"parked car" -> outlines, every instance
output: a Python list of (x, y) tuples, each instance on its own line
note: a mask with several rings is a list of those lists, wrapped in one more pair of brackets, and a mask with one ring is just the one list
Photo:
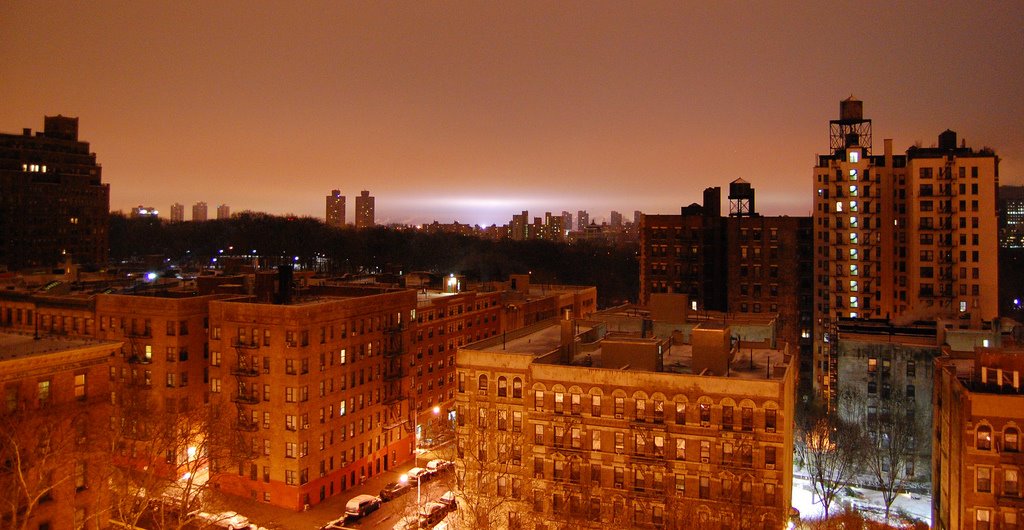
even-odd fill
[(437, 502), (444, 505), (448, 511), (452, 511), (458, 509), (458, 504), (455, 495), (452, 491), (446, 491), (438, 500)]
[(194, 516), (208, 525), (215, 527), (231, 530), (250, 530), (250, 523), (247, 517), (241, 515), (233, 511), (215, 513), (199, 512)]
[(408, 492), (412, 487), (408, 482), (404, 483), (400, 482), (390, 482), (380, 491), (379, 495), (382, 501), (386, 502), (398, 497)]
[(320, 530), (342, 530), (345, 526), (346, 521), (348, 517), (347, 515), (343, 515), (336, 519), (331, 521), (320, 527)]
[(419, 467), (415, 467), (409, 470), (408, 475), (411, 484), (414, 484), (418, 478), (421, 482), (425, 482), (429, 480), (433, 477), (434, 472), (429, 469)]
[(420, 508), (419, 517), (420, 526), (423, 528), (432, 528), (440, 522), (448, 513), (448, 508), (444, 505), (438, 502), (429, 502)]
[(435, 459), (428, 462), (426, 466), (428, 470), (431, 470), (435, 472), (441, 472), (449, 470), (453, 468), (454, 463), (450, 461), (441, 459)]
[(401, 518), (392, 528), (392, 530), (418, 530), (420, 527), (420, 519), (418, 515), (411, 515)]
[(345, 514), (350, 517), (355, 518), (360, 518), (380, 508), (381, 500), (379, 497), (366, 494), (362, 494), (354, 497), (346, 503), (346, 507)]

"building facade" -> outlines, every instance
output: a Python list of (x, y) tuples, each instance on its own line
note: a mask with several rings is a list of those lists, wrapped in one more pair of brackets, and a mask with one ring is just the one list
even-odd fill
[(236, 428), (252, 450), (236, 469), (221, 470), (220, 490), (296, 510), (315, 505), (413, 457), (413, 420), (408, 405), (411, 379), (407, 377), (409, 324), (415, 310), (415, 292), (401, 289), (325, 287), (317, 291), (316, 300), (299, 298), (280, 304), (261, 303), (244, 299), (216, 301), (210, 306), (209, 377), (211, 399), (236, 412)]
[(668, 337), (609, 332), (602, 322), (569, 319), (541, 322), (508, 337), (486, 340), (458, 350), (457, 475), (463, 499), (459, 515), (478, 528), (489, 525), (509, 528), (618, 527), (692, 528), (713, 523), (723, 527), (782, 528), (789, 515), (793, 447), (792, 418), (795, 374), (786, 351), (740, 344), (745, 355), (737, 355), (728, 326), (700, 326), (691, 332), (691, 344), (680, 344)]
[(70, 528), (95, 529), (108, 528), (110, 495), (106, 482), (107, 436), (110, 412), (110, 383), (107, 360), (120, 348), (117, 342), (49, 337), (37, 339), (32, 335), (2, 333), (0, 337), (0, 386), (4, 390), (5, 404), (0, 416), (4, 436), (0, 446), (0, 458), (9, 463), (18, 462), (17, 466), (8, 466), (0, 476), (4, 506), (2, 512), (3, 521), (12, 528)]
[(229, 205), (225, 204), (220, 204), (217, 208), (217, 220), (223, 220), (230, 219), (231, 215), (230, 213), (230, 209)]
[(331, 194), (326, 197), (326, 214), (325, 212), (326, 225), (334, 227), (341, 227), (345, 225), (346, 221), (346, 198), (341, 194), (340, 190), (332, 190)]
[(1024, 455), (1021, 451), (1021, 431), (1024, 427), (1024, 395), (1020, 380), (1024, 372), (1022, 352), (980, 351), (967, 356), (945, 356), (935, 361), (936, 378), (933, 399), (935, 425), (931, 442), (934, 448), (932, 463), (933, 484), (932, 523), (934, 528), (942, 530), (961, 529), (988, 530), (1019, 528), (1024, 518), (1024, 500), (1021, 488), (1021, 474), (1024, 470)]
[(863, 118), (863, 102), (851, 98), (840, 102), (840, 119), (830, 121), (830, 153), (819, 157), (814, 172), (814, 353), (814, 389), (834, 403), (837, 387), (836, 361), (830, 345), (839, 318), (878, 318), (918, 320), (941, 317), (968, 319), (976, 328), (998, 316), (997, 247), (995, 192), (998, 183), (997, 158), (990, 149), (977, 151), (957, 143), (956, 133), (944, 131), (935, 148), (910, 147), (903, 156), (894, 154), (891, 140), (885, 140), (882, 154), (873, 153), (871, 120)]
[(25, 128), (22, 134), (0, 134), (0, 265), (12, 270), (33, 267), (51, 268), (69, 258), (75, 263), (97, 265), (106, 264), (108, 249), (109, 185), (102, 182), (102, 170), (88, 143), (78, 140), (78, 119), (58, 115), (44, 117), (44, 131), (33, 134), (31, 129)]

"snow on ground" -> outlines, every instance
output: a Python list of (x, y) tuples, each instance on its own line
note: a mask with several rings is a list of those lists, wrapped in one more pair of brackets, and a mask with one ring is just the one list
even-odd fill
[[(847, 504), (864, 514), (880, 521), (884, 519), (884, 504), (881, 493), (875, 490), (853, 487), (854, 495), (847, 495), (841, 492), (830, 508), (830, 513), (837, 513)], [(800, 511), (801, 518), (805, 520), (824, 516), (824, 511), (820, 502), (813, 500), (812, 487), (809, 480), (805, 478), (794, 477), (792, 497), (792, 505)], [(890, 513), (895, 514), (902, 512), (913, 518), (931, 525), (931, 499), (930, 495), (908, 494), (900, 494), (893, 503)]]

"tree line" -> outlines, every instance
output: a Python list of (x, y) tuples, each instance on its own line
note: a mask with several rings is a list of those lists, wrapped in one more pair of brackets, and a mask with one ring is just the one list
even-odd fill
[(130, 218), (114, 213), (110, 220), (110, 257), (115, 262), (138, 260), (146, 256), (160, 256), (183, 267), (210, 265), (212, 257), (228, 255), (257, 256), (266, 267), (287, 262), (335, 275), (350, 273), (427, 271), (443, 274), (459, 274), (472, 281), (493, 281), (507, 279), (508, 275), (531, 273), (537, 282), (597, 286), (600, 307), (636, 300), (639, 288), (637, 247), (614, 247), (592, 242), (561, 243), (536, 240), (527, 241), (493, 240), (447, 233), (430, 233), (409, 229), (378, 227), (363, 229), (329, 227), (318, 219), (309, 217), (284, 217), (245, 212), (228, 219), (199, 222), (168, 223), (153, 219)]

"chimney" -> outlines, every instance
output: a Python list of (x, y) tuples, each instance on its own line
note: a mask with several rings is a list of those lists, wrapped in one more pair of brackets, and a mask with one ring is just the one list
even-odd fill
[(290, 304), (292, 295), (293, 265), (282, 265), (278, 267), (278, 279), (279, 283), (278, 298), (278, 303), (284, 305)]
[(565, 364), (571, 364), (574, 357), (574, 321), (571, 317), (571, 311), (566, 309), (563, 313), (563, 317), (560, 321), (560, 345), (563, 352)]

